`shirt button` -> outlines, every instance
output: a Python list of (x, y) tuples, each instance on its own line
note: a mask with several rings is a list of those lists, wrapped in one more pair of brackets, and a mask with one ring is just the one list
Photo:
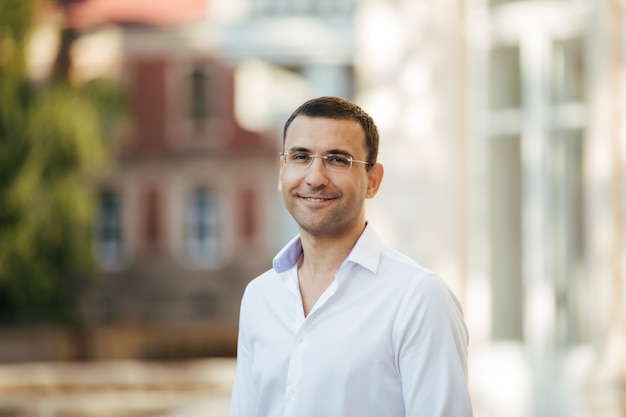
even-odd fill
[(291, 396), (295, 395), (296, 391), (295, 389), (291, 388), (289, 388), (287, 393), (289, 393), (287, 394)]
[(303, 338), (301, 337), (297, 337), (296, 340), (297, 343), (300, 344), (303, 342)]

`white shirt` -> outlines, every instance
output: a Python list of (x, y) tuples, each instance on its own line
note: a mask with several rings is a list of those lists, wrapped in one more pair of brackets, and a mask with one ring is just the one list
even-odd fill
[(333, 282), (305, 318), (297, 279), (297, 262), (303, 249), (297, 236), (274, 259), (273, 268), (249, 283), (242, 299), (236, 375), (231, 402), (231, 417), (467, 417), (472, 415), (467, 385), (467, 349), (468, 337), (459, 302), (440, 278), (398, 252), (383, 245), (369, 225), (338, 271)]

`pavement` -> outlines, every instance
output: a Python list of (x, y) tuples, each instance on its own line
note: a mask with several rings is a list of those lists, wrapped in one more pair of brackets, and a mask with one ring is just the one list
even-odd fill
[(228, 358), (207, 359), (179, 362), (114, 361), (75, 363), (33, 363), (0, 365), (0, 416), (21, 417), (196, 417), (228, 417), (229, 400), (234, 376), (235, 360)]

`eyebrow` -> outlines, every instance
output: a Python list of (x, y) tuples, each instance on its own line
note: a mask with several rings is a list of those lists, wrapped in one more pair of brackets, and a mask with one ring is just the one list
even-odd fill
[[(338, 149), (332, 149), (323, 153), (323, 155), (341, 155), (348, 156), (354, 158), (352, 154), (344, 150)], [(310, 149), (302, 147), (293, 147), (288, 150), (288, 152), (300, 152), (313, 153)]]

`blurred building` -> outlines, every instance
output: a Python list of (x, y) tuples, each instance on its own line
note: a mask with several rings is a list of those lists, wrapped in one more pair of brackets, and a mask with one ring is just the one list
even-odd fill
[[(283, 123), (294, 108), (309, 97), (324, 94), (352, 97), (354, 78), (354, 2), (291, 4), (189, 1), (70, 0), (59, 2), (59, 9), (46, 9), (33, 41), (33, 77), (43, 77), (51, 70), (55, 50), (65, 51), (70, 76), (76, 83), (104, 77), (120, 82), (129, 100), (129, 123), (122, 137), (116, 139), (117, 151), (107, 174), (98, 181), (99, 211), (94, 248), (101, 272), (83, 297), (84, 327), (73, 338), (52, 329), (32, 329), (1, 349), (5, 361), (70, 359), (77, 356), (95, 359), (174, 359), (235, 354), (239, 304), (246, 282), (270, 267), (273, 255), (297, 232), (277, 190), (279, 154)], [(39, 338), (51, 341), (39, 344), (28, 343)], [(54, 36), (58, 27), (64, 28), (61, 38)]]
[(625, 4), (621, 1), (534, 1), (476, 0), (439, 2), (367, 0), (360, 2), (356, 67), (358, 71), (357, 98), (380, 123), (382, 134), (381, 161), (389, 161), (384, 185), (370, 212), (387, 225), (388, 238), (412, 256), (440, 273), (462, 298), (471, 335), (470, 377), (476, 416), (626, 416), (626, 166), (625, 91), (626, 71)]
[[(124, 86), (130, 105), (129, 129), (121, 140), (116, 160), (100, 183), (100, 220), (97, 226), (95, 247), (103, 273), (84, 299), (88, 333), (87, 356), (95, 358), (178, 358), (234, 354), (239, 303), (245, 284), (253, 277), (269, 267), (274, 252), (279, 246), (275, 229), (278, 200), (276, 196), (276, 172), (279, 143), (271, 127), (255, 132), (245, 129), (237, 119), (235, 112), (235, 66), (216, 55), (210, 41), (211, 16), (204, 2), (135, 2), (90, 0), (66, 5), (65, 10), (69, 28), (81, 30), (74, 44), (73, 70), (78, 77), (90, 77), (90, 59), (105, 47), (113, 48), (105, 52), (116, 60), (108, 65)], [(98, 48), (98, 40), (111, 42)]]

